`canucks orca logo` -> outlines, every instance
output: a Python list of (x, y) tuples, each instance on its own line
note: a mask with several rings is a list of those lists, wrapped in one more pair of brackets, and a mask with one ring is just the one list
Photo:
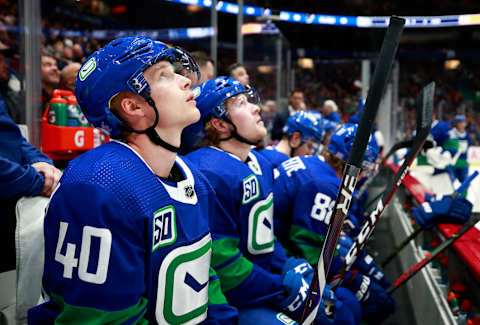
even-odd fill
[(153, 239), (152, 252), (158, 248), (164, 246), (172, 244), (176, 241), (177, 237), (176, 224), (175, 210), (173, 206), (168, 206), (158, 210), (154, 213), (153, 222), (153, 231), (152, 235)]

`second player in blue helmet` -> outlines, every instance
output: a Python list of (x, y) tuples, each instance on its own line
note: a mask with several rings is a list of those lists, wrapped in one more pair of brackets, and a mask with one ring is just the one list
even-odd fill
[(244, 94), (247, 101), (256, 105), (260, 104), (260, 97), (256, 91), (252, 86), (248, 85), (243, 86), (239, 81), (224, 76), (220, 76), (201, 84), (193, 89), (196, 95), (202, 94), (196, 98), (197, 106), (201, 113), (201, 117), (200, 121), (186, 128), (182, 135), (182, 152), (186, 154), (190, 152), (199, 145), (200, 141), (205, 137), (205, 130), (204, 125), (209, 121), (212, 116), (227, 121), (233, 127), (233, 131), (231, 137), (235, 138), (240, 141), (252, 145), (256, 145), (259, 141), (252, 141), (238, 133), (236, 125), (231, 121), (227, 115), (224, 101), (238, 94)]
[(233, 78), (219, 77), (200, 85), (197, 105), (201, 112), (205, 128), (205, 138), (200, 148), (186, 155), (207, 177), (215, 190), (219, 201), (227, 213), (220, 218), (212, 216), (210, 223), (213, 239), (212, 263), (218, 275), (226, 297), (231, 304), (238, 307), (240, 324), (251, 324), (252, 320), (259, 324), (280, 324), (284, 322), (295, 323), (283, 312), (296, 319), (300, 319), (313, 270), (303, 259), (288, 264), (285, 252), (274, 237), (273, 202), (273, 168), (266, 158), (252, 149), (252, 144), (257, 142), (265, 136), (266, 130), (260, 115), (260, 108), (256, 103), (258, 98), (248, 86), (243, 86)]
[(284, 161), (295, 156), (313, 155), (323, 140), (325, 133), (323, 120), (320, 113), (312, 111), (300, 111), (290, 116), (283, 128), (283, 134), (282, 138), (278, 144), (268, 147), (261, 151), (262, 154), (270, 160), (272, 164), (276, 167)]

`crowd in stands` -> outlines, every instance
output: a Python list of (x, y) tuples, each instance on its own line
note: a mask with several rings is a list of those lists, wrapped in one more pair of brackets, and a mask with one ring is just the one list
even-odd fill
[[(408, 136), (414, 130), (415, 99), (422, 87), (432, 80), (436, 82), (435, 108), (438, 118), (449, 121), (457, 114), (465, 114), (468, 122), (467, 130), (471, 133), (473, 145), (480, 143), (480, 80), (479, 76), (480, 66), (472, 61), (463, 61), (455, 70), (447, 70), (443, 67), (444, 61), (402, 59), (400, 62), (398, 116), (402, 135)], [(105, 44), (108, 40), (99, 40), (82, 36), (63, 37), (59, 31), (66, 30), (88, 30), (93, 28), (88, 22), (69, 18), (53, 12), (45, 14), (42, 19), (43, 36), (41, 45), (42, 63), (42, 104), (44, 108), (54, 88), (73, 89), (73, 83), (81, 62), (91, 53)], [(314, 69), (302, 69), (295, 66), (295, 88), (303, 91), (306, 108), (322, 111), (324, 102), (329, 99), (333, 100), (338, 107), (338, 113), (343, 122), (348, 122), (349, 118), (357, 113), (361, 86), (360, 80), (361, 68), (360, 60), (348, 60), (342, 59), (320, 60), (316, 59)], [(9, 76), (0, 80), (0, 92), (6, 101), (13, 119), (17, 122), (24, 123), (26, 119), (20, 109), (12, 107), (18, 104), (18, 93), (20, 86), (19, 34), (15, 29), (18, 25), (18, 9), (16, 5), (0, 4), (0, 50), (6, 58), (5, 63), (8, 67)], [(264, 104), (268, 100), (269, 105), (264, 105), (267, 120), (277, 112), (287, 109), (288, 100), (284, 99), (279, 103), (271, 102), (275, 97), (275, 73), (262, 74), (257, 71), (257, 67), (246, 64), (250, 79), (264, 99)], [(219, 58), (218, 73), (229, 74), (228, 68), (233, 62)], [(210, 75), (213, 65), (211, 61), (209, 68)], [(205, 60), (201, 53), (197, 58)], [(187, 50), (196, 51), (195, 47)], [(0, 55), (0, 67), (2, 64)]]

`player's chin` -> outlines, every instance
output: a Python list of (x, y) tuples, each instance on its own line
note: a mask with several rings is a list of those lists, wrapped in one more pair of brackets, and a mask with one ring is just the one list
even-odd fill
[(267, 132), (267, 130), (263, 124), (259, 125), (258, 128), (259, 140), (260, 140), (264, 137), (266, 136)]
[(201, 114), (197, 107), (193, 107), (193, 109), (189, 110), (190, 111), (186, 114), (186, 118), (188, 115), (188, 120), (189, 124), (192, 124), (200, 120)]

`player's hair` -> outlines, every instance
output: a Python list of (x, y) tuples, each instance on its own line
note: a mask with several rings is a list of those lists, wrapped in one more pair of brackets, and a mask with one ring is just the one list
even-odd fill
[(336, 172), (341, 174), (343, 172), (345, 165), (345, 161), (336, 156), (325, 147), (322, 154), (325, 159), (325, 160)]
[(211, 122), (211, 118), (205, 125), (205, 138), (199, 143), (198, 148), (211, 146), (218, 147), (218, 146), (220, 142), (220, 137), (216, 129)]

